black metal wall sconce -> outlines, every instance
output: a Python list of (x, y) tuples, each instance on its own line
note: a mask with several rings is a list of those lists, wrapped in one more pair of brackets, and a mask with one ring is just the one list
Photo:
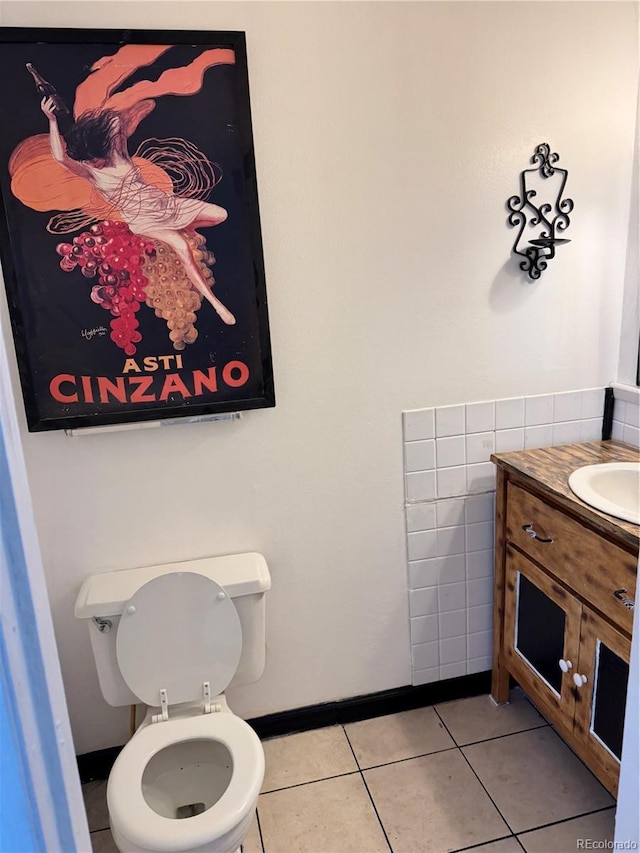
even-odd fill
[[(509, 225), (519, 229), (512, 251), (523, 258), (519, 266), (533, 280), (537, 280), (555, 255), (556, 247), (571, 241), (560, 236), (570, 224), (569, 216), (574, 206), (572, 199), (562, 197), (568, 175), (567, 170), (555, 167), (560, 155), (551, 152), (548, 143), (537, 145), (531, 161), (535, 166), (520, 173), (520, 196), (509, 197), (507, 207), (511, 212), (508, 218)], [(532, 239), (522, 238), (526, 227)]]

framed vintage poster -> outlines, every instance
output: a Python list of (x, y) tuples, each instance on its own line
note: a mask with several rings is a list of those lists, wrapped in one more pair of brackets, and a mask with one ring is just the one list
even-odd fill
[(0, 121), (1, 259), (29, 429), (35, 431), (209, 415), (275, 405), (244, 32), (123, 31), (0, 28)]

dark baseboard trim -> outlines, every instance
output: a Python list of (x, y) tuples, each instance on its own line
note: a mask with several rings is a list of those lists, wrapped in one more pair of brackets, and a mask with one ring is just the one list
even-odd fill
[(81, 783), (84, 784), (91, 781), (107, 779), (114, 763), (123, 746), (118, 746), (92, 752), (77, 756), (78, 769)]
[(390, 690), (282, 712), (247, 720), (261, 739), (305, 731), (332, 725), (348, 723), (427, 706), (446, 701), (488, 693), (491, 685), (491, 672), (490, 671), (416, 686), (407, 686)]
[[(281, 712), (247, 720), (261, 739), (301, 732), (333, 725), (348, 723), (432, 705), (442, 702), (479, 695), (490, 691), (491, 675), (489, 671), (417, 686), (409, 686)], [(112, 765), (123, 747), (114, 747), (77, 756), (80, 779), (82, 783), (108, 778)]]

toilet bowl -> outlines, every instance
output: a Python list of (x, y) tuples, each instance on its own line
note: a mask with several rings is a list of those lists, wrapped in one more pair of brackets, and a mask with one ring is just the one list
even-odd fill
[(225, 711), (171, 720), (159, 725), (144, 724), (119, 755), (110, 774), (107, 789), (107, 801), (113, 838), (121, 853), (172, 853), (176, 851), (231, 853), (238, 849), (253, 819), (264, 774), (264, 753), (258, 737), (245, 722), (231, 713)]
[[(194, 562), (194, 571), (177, 571), (168, 565), (97, 575), (85, 582), (76, 602), (76, 614), (83, 618), (92, 617), (106, 644), (92, 638), (103, 694), (115, 705), (142, 701), (148, 708), (144, 721), (117, 757), (107, 783), (107, 802), (113, 839), (121, 853), (236, 853), (251, 824), (264, 776), (264, 753), (259, 739), (249, 725), (230, 711), (224, 693), (230, 682), (248, 683), (259, 678), (264, 667), (264, 592), (271, 583), (262, 555), (250, 554)], [(213, 579), (224, 576), (226, 587)]]

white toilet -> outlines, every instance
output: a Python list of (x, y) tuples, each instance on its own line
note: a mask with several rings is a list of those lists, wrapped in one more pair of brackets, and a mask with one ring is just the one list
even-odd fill
[(102, 693), (109, 704), (119, 706), (143, 703), (149, 706), (144, 721), (120, 753), (108, 778), (107, 801), (113, 838), (121, 853), (210, 853), (231, 853), (238, 850), (253, 818), (264, 775), (264, 752), (255, 731), (229, 709), (223, 693), (228, 686), (246, 685), (261, 678), (265, 661), (265, 593), (270, 587), (270, 575), (263, 555), (251, 553), (99, 574), (85, 579), (74, 607), (77, 618), (90, 619), (89, 628)]

